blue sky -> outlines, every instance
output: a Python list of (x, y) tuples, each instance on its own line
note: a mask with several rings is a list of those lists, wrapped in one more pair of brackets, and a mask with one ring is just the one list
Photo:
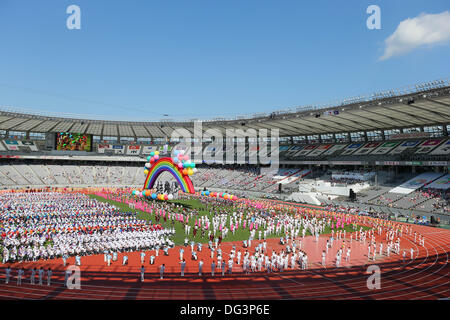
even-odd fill
[[(411, 0), (332, 1), (206, 0), (172, 1), (134, 0), (125, 1), (49, 0), (42, 1), (0, 0), (0, 104), (42, 111), (105, 115), (105, 119), (159, 120), (167, 113), (171, 119), (226, 117), (247, 113), (268, 112), (289, 107), (324, 102), (450, 76), (450, 47), (447, 43), (417, 48), (408, 53), (383, 60), (384, 42), (396, 29), (400, 22), (423, 13), (435, 14), (450, 10), (448, 0), (421, 1)], [(66, 26), (66, 8), (73, 3), (81, 8), (81, 30), (68, 30)], [(373, 4), (381, 7), (381, 30), (368, 30), (366, 8)]]

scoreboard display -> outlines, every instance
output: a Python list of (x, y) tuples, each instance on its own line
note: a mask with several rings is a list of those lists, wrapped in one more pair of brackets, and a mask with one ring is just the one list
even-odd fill
[(56, 133), (56, 150), (63, 151), (92, 151), (92, 135), (75, 133)]

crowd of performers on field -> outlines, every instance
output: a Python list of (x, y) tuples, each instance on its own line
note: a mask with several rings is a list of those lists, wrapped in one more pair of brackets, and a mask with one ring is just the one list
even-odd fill
[(60, 258), (66, 259), (70, 256), (81, 256), (99, 254), (106, 251), (122, 252), (153, 249), (157, 246), (164, 247), (174, 247), (169, 237), (174, 233), (174, 229), (163, 229), (160, 225), (148, 223), (144, 220), (137, 219), (133, 212), (121, 212), (110, 204), (91, 199), (86, 195), (78, 193), (37, 192), (39, 193), (6, 193), (0, 194), (0, 225), (2, 262), (33, 261)]
[[(140, 251), (141, 263), (156, 264), (160, 249), (166, 256), (174, 245), (175, 224), (183, 224), (184, 244), (179, 247), (180, 270), (183, 276), (186, 265), (185, 253), (190, 246), (190, 259), (198, 263), (198, 270), (201, 275), (205, 260), (198, 258), (198, 252), (209, 250), (211, 269), (229, 273), (236, 267), (246, 273), (259, 271), (278, 272), (287, 269), (307, 269), (310, 265), (307, 251), (320, 249), (304, 248), (305, 236), (312, 235), (318, 242), (320, 234), (329, 233), (325, 248), (322, 253), (322, 266), (326, 265), (325, 261), (332, 261), (336, 267), (340, 267), (342, 259), (351, 260), (351, 241), (359, 241), (367, 246), (367, 258), (373, 260), (380, 256), (388, 257), (392, 254), (402, 255), (404, 260), (407, 254), (413, 259), (417, 252), (401, 250), (401, 235), (414, 236), (414, 241), (421, 246), (425, 246), (425, 237), (412, 231), (411, 226), (380, 219), (291, 205), (265, 200), (248, 200), (232, 201), (219, 198), (195, 196), (204, 206), (209, 215), (201, 215), (197, 209), (165, 201), (146, 201), (129, 196), (128, 192), (118, 193), (116, 189), (113, 194), (106, 191), (107, 197), (127, 204), (132, 208), (142, 208), (150, 212), (152, 221), (140, 220), (133, 211), (123, 213), (113, 205), (95, 200), (82, 193), (37, 192), (33, 193), (0, 193), (0, 226), (3, 263), (43, 260), (62, 257), (65, 266), (68, 256), (76, 256), (76, 265), (81, 265), (81, 256), (99, 254), (104, 254), (105, 263), (109, 265), (117, 260), (119, 252)], [(245, 229), (249, 236), (241, 245), (224, 246), (222, 242), (235, 240), (234, 234)], [(267, 238), (279, 238), (281, 247), (278, 251), (267, 246)], [(328, 250), (338, 245), (336, 256), (329, 257)], [(125, 253), (121, 264), (126, 266), (128, 258)], [(193, 195), (180, 195), (180, 198), (192, 199)], [(163, 274), (165, 268), (163, 264), (160, 269)]]
[[(319, 242), (319, 235), (325, 232), (325, 228), (331, 229), (331, 234), (327, 240), (321, 263), (325, 267), (329, 250), (334, 246), (338, 246), (336, 256), (331, 259), (340, 268), (342, 259), (350, 261), (352, 241), (359, 241), (367, 246), (367, 257), (371, 260), (376, 260), (378, 256), (389, 256), (393, 254), (401, 255), (400, 238), (405, 232), (411, 234), (412, 228), (406, 225), (400, 225), (384, 220), (345, 215), (338, 215), (320, 210), (300, 208), (296, 209), (285, 205), (275, 205), (271, 202), (267, 202), (267, 207), (257, 202), (247, 201), (246, 209), (258, 207), (258, 210), (246, 214), (234, 212), (230, 214), (216, 214), (210, 223), (207, 216), (203, 216), (195, 224), (193, 235), (199, 227), (208, 230), (212, 225), (208, 247), (212, 271), (216, 268), (222, 270), (222, 275), (226, 272), (232, 273), (233, 266), (238, 266), (246, 273), (260, 271), (273, 272), (288, 269), (308, 269), (308, 255), (304, 248), (304, 240), (307, 233), (315, 237), (315, 241)], [(226, 236), (229, 232), (233, 233), (240, 227), (250, 229), (250, 237), (242, 242), (242, 249), (233, 246), (229, 253), (221, 249), (221, 236), (215, 238), (214, 235), (222, 228), (222, 234)], [(280, 236), (281, 249), (277, 251), (267, 247), (267, 237)], [(197, 251), (202, 251), (202, 244), (190, 240), (191, 260), (197, 260)], [(183, 275), (185, 263), (184, 256), (184, 249), (180, 248), (180, 260)], [(202, 198), (201, 201), (205, 204), (224, 201), (219, 199)], [(425, 238), (415, 232), (415, 241), (424, 246)], [(412, 260), (417, 253), (411, 248), (408, 254)], [(204, 261), (200, 260), (198, 266), (201, 275)], [(350, 225), (352, 232), (347, 233), (344, 225)], [(261, 214), (261, 209), (265, 210), (269, 209), (270, 214)], [(185, 226), (185, 234), (190, 235), (190, 228)], [(381, 237), (377, 248), (376, 233)], [(184, 246), (190, 245), (186, 236)], [(256, 245), (252, 247), (252, 240), (258, 240)], [(363, 228), (359, 223), (371, 227)], [(383, 240), (387, 244), (383, 251)], [(403, 250), (403, 260), (407, 252)]]

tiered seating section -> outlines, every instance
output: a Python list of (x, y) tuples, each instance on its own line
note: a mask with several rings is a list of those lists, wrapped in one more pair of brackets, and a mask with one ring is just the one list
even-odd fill
[[(400, 158), (405, 155), (412, 157), (432, 156), (436, 158), (443, 157), (450, 155), (450, 139), (446, 138), (432, 138), (428, 139), (398, 140), (374, 142), (356, 142), (344, 144), (311, 144), (281, 145), (279, 148), (280, 160), (316, 160), (329, 158), (369, 156), (368, 157)], [(45, 149), (42, 141), (0, 140), (0, 152), (16, 153), (19, 152), (33, 152), (46, 150)], [(117, 155), (134, 156), (146, 156), (152, 151), (159, 150), (165, 154), (163, 145), (153, 146), (143, 146), (145, 145), (132, 146), (120, 144), (110, 145), (110, 151)], [(98, 146), (104, 146), (104, 144), (94, 143), (92, 154), (105, 154), (105, 149)], [(245, 152), (247, 157), (256, 153), (256, 150), (249, 150), (247, 145)], [(241, 159), (245, 159), (244, 153), (237, 154), (237, 149), (234, 149), (235, 157), (241, 156)], [(203, 147), (203, 152), (210, 149), (210, 145), (206, 143)], [(225, 144), (224, 149), (220, 154), (225, 158), (227, 153)], [(59, 150), (60, 155), (65, 153)], [(121, 147), (115, 149), (112, 147)]]
[[(359, 202), (367, 204), (384, 206), (392, 208), (403, 209), (408, 209), (414, 211), (414, 209), (422, 211), (435, 213), (450, 214), (450, 208), (448, 202), (450, 198), (449, 178), (449, 174), (444, 175), (437, 173), (423, 173), (405, 182), (394, 188), (390, 187), (375, 188), (364, 192), (364, 196), (359, 198)], [(405, 185), (410, 186), (415, 186), (407, 193), (403, 192)], [(411, 181), (417, 183), (412, 185)], [(402, 191), (402, 193), (396, 192), (397, 191)]]
[(235, 167), (231, 167), (209, 168), (199, 168), (198, 171), (192, 178), (194, 185), (199, 188), (217, 188), (235, 190), (241, 190), (272, 193), (278, 190), (278, 183), (286, 182), (286, 179), (293, 179), (283, 185), (287, 186), (311, 172), (309, 170), (293, 169), (280, 169), (276, 172), (262, 172), (255, 167), (241, 166)]
[(44, 186), (58, 186), (62, 187), (71, 186), (139, 186), (143, 184), (144, 179), (143, 168), (139, 166), (131, 166), (99, 165), (94, 166), (90, 165), (70, 165), (38, 164), (2, 164), (0, 167), (0, 187), (21, 187)]

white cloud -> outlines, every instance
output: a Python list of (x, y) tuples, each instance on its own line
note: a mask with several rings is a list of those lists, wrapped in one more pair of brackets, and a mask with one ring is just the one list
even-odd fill
[(438, 14), (425, 14), (423, 13), (416, 17), (411, 19), (411, 18), (401, 21), (397, 28), (385, 41), (386, 47), (383, 55), (379, 60), (385, 60), (395, 56), (405, 54), (421, 46), (428, 45), (441, 44), (450, 41), (450, 11), (446, 11)]

